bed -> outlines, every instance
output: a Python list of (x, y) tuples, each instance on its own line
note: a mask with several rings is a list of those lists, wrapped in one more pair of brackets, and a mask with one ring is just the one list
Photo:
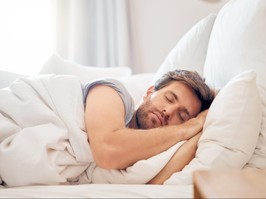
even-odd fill
[[(264, 78), (266, 62), (266, 0), (231, 0), (216, 14), (210, 14), (194, 25), (175, 45), (156, 72), (152, 73), (133, 74), (129, 67), (102, 68), (86, 67), (65, 59), (56, 54), (51, 55), (43, 66), (38, 76), (30, 77), (5, 71), (0, 72), (0, 107), (1, 113), (0, 132), (0, 184), (0, 197), (69, 197), (104, 198), (108, 197), (135, 198), (193, 198), (193, 172), (197, 170), (222, 169), (229, 169), (266, 168), (266, 82)], [(81, 112), (81, 107), (77, 105), (81, 98), (78, 86), (90, 80), (105, 77), (117, 78), (125, 85), (133, 97), (135, 104), (139, 103), (146, 88), (153, 83), (165, 72), (177, 68), (195, 70), (204, 77), (209, 85), (220, 90), (209, 110), (204, 127), (204, 132), (199, 141), (195, 158), (181, 171), (173, 174), (163, 185), (147, 185), (146, 183), (160, 171), (183, 142), (175, 145), (162, 153), (148, 159), (139, 161), (125, 170), (106, 170), (98, 168), (88, 156), (89, 148), (78, 134), (66, 133), (70, 128), (73, 132), (78, 132), (82, 127), (82, 115), (76, 114)], [(25, 103), (17, 104), (21, 111), (7, 103), (15, 97), (8, 92), (11, 91), (24, 100), (34, 99), (35, 109), (28, 111), (30, 106)], [(23, 132), (3, 116), (7, 114), (14, 116), (15, 120), (29, 127)], [(69, 114), (65, 114), (65, 107), (70, 103), (75, 105)], [(17, 153), (19, 147), (28, 149), (33, 153)], [(34, 140), (37, 129), (43, 139), (36, 141), (39, 136)], [(60, 86), (64, 85), (66, 89), (58, 96)], [(42, 125), (49, 115), (49, 123), (54, 125)], [(19, 135), (26, 132), (30, 139), (26, 139)], [(58, 132), (58, 137), (48, 132), (52, 130)], [(33, 110), (42, 110), (44, 114), (40, 115)], [(86, 148), (88, 153), (83, 153), (82, 147)], [(72, 179), (71, 183), (66, 183), (66, 179)], [(69, 97), (69, 92), (77, 97)], [(43, 148), (50, 148), (44, 152)], [(9, 157), (14, 157), (11, 161)]]

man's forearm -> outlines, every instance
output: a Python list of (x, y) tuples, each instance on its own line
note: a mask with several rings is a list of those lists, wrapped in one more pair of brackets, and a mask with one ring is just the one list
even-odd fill
[[(95, 146), (100, 150), (98, 154), (106, 155), (105, 156), (100, 158), (106, 161), (105, 163), (107, 169), (123, 169), (134, 164), (136, 162), (140, 160), (149, 158), (169, 148), (178, 142), (186, 139), (184, 135), (186, 130), (180, 126), (167, 126), (162, 128), (145, 130), (128, 129), (124, 129), (118, 130), (110, 134), (106, 135), (105, 140), (102, 144), (101, 148)], [(95, 145), (91, 145), (93, 148), (97, 143)], [(192, 132), (195, 134), (198, 132)], [(97, 161), (97, 159), (94, 160)]]
[(197, 148), (197, 143), (201, 134), (201, 133), (196, 135), (183, 144), (175, 153), (168, 163), (166, 165), (153, 179), (148, 182), (148, 184), (162, 184), (174, 173), (180, 171), (195, 157), (195, 153)]

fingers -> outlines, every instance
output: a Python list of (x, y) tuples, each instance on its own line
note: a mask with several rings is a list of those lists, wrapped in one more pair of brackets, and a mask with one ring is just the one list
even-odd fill
[(208, 109), (205, 110), (199, 113), (197, 117), (206, 117), (208, 113)]
[[(184, 124), (184, 128), (186, 129), (186, 133), (185, 137), (188, 139), (200, 133), (201, 132), (202, 132), (203, 126), (205, 122), (206, 117), (208, 112), (208, 110), (205, 110), (198, 114), (199, 115), (195, 118), (193, 118), (189, 120), (185, 123)], [(202, 134), (198, 135), (200, 136)]]
[(199, 113), (197, 117), (195, 118), (203, 125), (206, 119), (206, 117), (208, 113), (208, 109), (206, 110), (205, 110)]

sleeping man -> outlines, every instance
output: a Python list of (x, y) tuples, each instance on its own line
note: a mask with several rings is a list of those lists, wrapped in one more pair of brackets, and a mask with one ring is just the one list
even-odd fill
[(94, 159), (98, 166), (105, 169), (125, 169), (140, 160), (146, 159), (162, 152), (166, 150), (178, 142), (185, 140), (189, 140), (180, 147), (169, 162), (159, 174), (152, 179), (149, 183), (161, 184), (175, 172), (180, 170), (191, 161), (195, 153), (198, 140), (200, 136), (208, 109), (214, 98), (214, 92), (207, 86), (202, 78), (195, 72), (180, 70), (175, 70), (167, 73), (148, 89), (142, 103), (136, 110), (133, 104), (133, 100), (123, 85), (115, 80), (101, 80), (87, 84), (84, 88), (85, 118), (86, 131)]
[[(167, 73), (152, 86), (148, 88), (142, 102), (138, 108), (134, 107), (133, 100), (125, 88), (119, 81), (113, 79), (95, 80), (83, 86), (77, 77), (68, 75), (48, 75), (33, 77), (21, 78), (12, 83), (8, 88), (0, 89), (0, 184), (7, 186), (20, 186), (42, 184), (74, 184), (103, 182), (104, 177), (104, 183), (135, 183), (124, 178), (124, 172), (136, 163), (156, 156), (182, 141), (187, 140), (174, 152), (169, 161), (164, 162), (158, 170), (150, 169), (153, 173), (144, 179), (139, 179), (138, 183), (154, 183), (161, 184), (175, 172), (180, 170), (191, 161), (195, 153), (208, 109), (214, 97), (213, 91), (208, 87), (197, 73), (183, 70), (176, 70)], [(116, 172), (123, 177), (119, 182), (117, 175), (113, 175), (111, 179), (103, 175), (107, 173), (111, 175)]]

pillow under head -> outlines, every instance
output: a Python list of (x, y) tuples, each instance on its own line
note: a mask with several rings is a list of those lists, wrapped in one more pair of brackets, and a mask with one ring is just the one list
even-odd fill
[(258, 88), (256, 82), (256, 73), (253, 71), (246, 71), (230, 80), (229, 82), (225, 87), (221, 89), (211, 105), (203, 128), (203, 133), (199, 141), (195, 157), (183, 170), (172, 175), (164, 184), (192, 184), (192, 177), (193, 171), (201, 169), (215, 169), (236, 168), (241, 169), (250, 159), (255, 149), (259, 134), (262, 115), (262, 106)]

